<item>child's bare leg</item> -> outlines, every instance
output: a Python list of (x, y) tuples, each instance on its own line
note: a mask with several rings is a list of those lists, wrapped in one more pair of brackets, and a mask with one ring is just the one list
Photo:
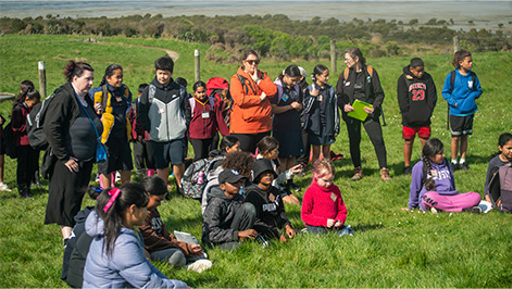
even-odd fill
[(175, 177), (177, 185), (180, 187), (182, 186), (181, 184), (181, 180), (184, 174), (185, 168), (185, 164), (181, 164), (177, 165), (173, 165), (173, 170)]
[(452, 137), (451, 146), (451, 156), (452, 160), (456, 160), (457, 158), (459, 147), (459, 137)]
[(421, 146), (422, 151), (423, 149), (423, 148), (425, 144), (428, 139), (424, 138), (420, 138)]
[(412, 154), (413, 145), (414, 143), (414, 139), (404, 140), (404, 150), (403, 148), (404, 156), (404, 163), (405, 167), (409, 167)]
[(127, 170), (123, 170), (122, 172), (121, 170), (121, 183), (124, 184), (130, 182), (131, 176), (131, 171)]
[(105, 188), (107, 188), (111, 186), (111, 175), (110, 173), (108, 174), (100, 174), (101, 182), (102, 186)]
[(157, 169), (157, 176), (164, 180), (164, 181), (167, 186), (168, 183), (169, 169), (168, 167), (164, 167), (166, 168)]
[(317, 160), (318, 160), (320, 153), (320, 145), (312, 145), (313, 154), (312, 155), (312, 163), (313, 163)]
[(332, 145), (328, 144), (330, 145), (323, 145), (322, 148), (322, 153), (324, 158), (328, 160), (330, 160), (331, 156), (330, 158), (330, 146)]
[(465, 159), (466, 157), (467, 148), (468, 144), (468, 135), (462, 135), (460, 138), (460, 147), (461, 159)]

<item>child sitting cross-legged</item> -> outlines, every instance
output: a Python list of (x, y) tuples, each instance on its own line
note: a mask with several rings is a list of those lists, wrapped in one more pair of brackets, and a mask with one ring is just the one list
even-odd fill
[(203, 215), (202, 242), (208, 246), (217, 246), (225, 250), (234, 250), (238, 248), (241, 242), (247, 238), (253, 239), (257, 237), (258, 233), (253, 227), (256, 219), (256, 214), (254, 206), (250, 203), (244, 202), (244, 197), (239, 194), (241, 184), (248, 178), (231, 169), (226, 169), (220, 173), (218, 178), (219, 186), (213, 187), (209, 193), (208, 198), (207, 205)]
[[(246, 201), (253, 204), (256, 209), (256, 221), (254, 227), (263, 237), (279, 239), (280, 242), (285, 242), (289, 239), (295, 237), (296, 233), (286, 215), (283, 201), (281, 197), (281, 192), (271, 184), (277, 175), (273, 168), (271, 161), (267, 159), (259, 159), (254, 161), (252, 170), (253, 176), (253, 181), (254, 185), (246, 189), (247, 194)], [(285, 232), (278, 232), (282, 230)]]
[(157, 208), (165, 198), (167, 194), (167, 188), (165, 183), (160, 177), (154, 176), (144, 177), (140, 182), (149, 195), (148, 213), (143, 225), (139, 227), (144, 240), (145, 249), (152, 261), (168, 262), (171, 265), (177, 267), (186, 266), (188, 270), (200, 273), (212, 266), (212, 262), (206, 259), (203, 250), (198, 242), (190, 243), (180, 241), (173, 235), (168, 232)]
[(340, 236), (348, 235), (352, 235), (353, 233), (349, 226), (343, 226), (347, 217), (347, 210), (338, 187), (333, 182), (335, 174), (335, 167), (332, 161), (326, 159), (318, 160), (313, 163), (313, 180), (311, 186), (305, 191), (301, 212), (301, 219), (306, 223), (306, 233), (325, 234), (329, 231), (336, 231)]

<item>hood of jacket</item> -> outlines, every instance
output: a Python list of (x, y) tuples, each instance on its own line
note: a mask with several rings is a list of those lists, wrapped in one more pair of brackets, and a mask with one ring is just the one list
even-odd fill
[(103, 235), (104, 229), (104, 223), (95, 210), (93, 210), (89, 215), (86, 220), (85, 225), (85, 229), (87, 234), (92, 237), (98, 237)]

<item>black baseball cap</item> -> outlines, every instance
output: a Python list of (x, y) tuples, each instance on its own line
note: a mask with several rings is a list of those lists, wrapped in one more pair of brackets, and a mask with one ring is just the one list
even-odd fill
[(230, 169), (226, 169), (220, 173), (218, 178), (219, 182), (219, 184), (223, 184), (226, 182), (233, 184), (237, 183), (238, 182), (243, 179), (247, 181), (247, 177), (244, 176), (239, 174), (236, 170)]

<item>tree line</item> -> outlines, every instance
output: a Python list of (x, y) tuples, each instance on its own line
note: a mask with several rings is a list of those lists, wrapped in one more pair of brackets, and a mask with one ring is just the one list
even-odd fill
[[(34, 34), (68, 34), (101, 36), (150, 37), (157, 38), (166, 37), (178, 40), (208, 44), (215, 49), (230, 53), (240, 51), (248, 47), (258, 50), (262, 55), (280, 60), (291, 60), (295, 59), (314, 60), (329, 57), (330, 40), (336, 40), (337, 51), (353, 45), (360, 47), (367, 56), (376, 57), (443, 52), (451, 52), (453, 36), (457, 36), (465, 48), (476, 52), (497, 51), (508, 51), (512, 49), (512, 36), (504, 32), (501, 24), (497, 31), (473, 28), (468, 31), (451, 29), (454, 20), (446, 21), (433, 18), (422, 24), (415, 18), (406, 23), (394, 20), (372, 19), (364, 20), (356, 18), (343, 22), (333, 18), (322, 20), (319, 16), (307, 21), (292, 20), (283, 14), (259, 16), (253, 15), (207, 17), (203, 15), (168, 17), (164, 18), (161, 14), (133, 15), (115, 18), (100, 17), (90, 18), (74, 18), (48, 14), (44, 17), (11, 18), (7, 17), (0, 18), (0, 33)], [(221, 62), (237, 61), (226, 56), (211, 51), (205, 56), (210, 60)]]

